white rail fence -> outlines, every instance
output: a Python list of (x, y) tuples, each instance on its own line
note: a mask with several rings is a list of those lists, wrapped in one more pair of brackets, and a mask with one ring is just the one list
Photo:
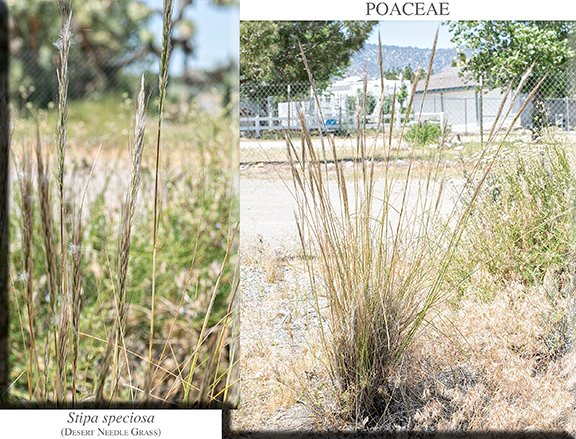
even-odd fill
[[(301, 130), (299, 118), (291, 117), (264, 116), (257, 115), (253, 116), (240, 116), (240, 132), (257, 138), (261, 137), (263, 132), (275, 132), (289, 130)], [(345, 120), (338, 120), (334, 118), (329, 118), (322, 122), (317, 116), (307, 115), (304, 117), (306, 126), (309, 130), (316, 131), (345, 133), (356, 130), (357, 121), (352, 118)], [(385, 114), (382, 118), (378, 115), (371, 115), (366, 117), (365, 126), (369, 129), (374, 129), (379, 128), (379, 123), (382, 119), (388, 125), (392, 117), (392, 114)], [(421, 113), (420, 121), (429, 121), (437, 123), (444, 127), (446, 115), (442, 112)], [(404, 118), (396, 113), (394, 123), (399, 128), (404, 122)], [(408, 126), (415, 124), (415, 119), (413, 115), (409, 113), (407, 123)]]

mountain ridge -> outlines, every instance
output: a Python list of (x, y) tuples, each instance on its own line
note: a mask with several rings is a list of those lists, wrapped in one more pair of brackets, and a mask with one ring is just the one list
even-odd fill
[[(421, 48), (410, 46), (382, 45), (383, 64), (384, 70), (403, 69), (408, 65), (414, 70), (419, 66), (427, 70), (431, 53), (431, 49)], [(361, 76), (366, 71), (369, 79), (375, 79), (379, 77), (380, 71), (378, 60), (378, 45), (374, 44), (368, 43), (359, 51), (355, 53), (352, 57), (350, 65), (345, 72), (345, 76)], [(450, 66), (457, 53), (456, 49), (437, 49), (433, 63), (433, 73), (437, 73)]]

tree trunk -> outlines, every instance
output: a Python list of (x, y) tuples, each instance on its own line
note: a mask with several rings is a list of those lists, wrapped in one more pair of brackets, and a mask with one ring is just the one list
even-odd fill
[(542, 136), (542, 132), (545, 127), (548, 126), (548, 117), (544, 101), (544, 96), (541, 86), (536, 92), (533, 99), (532, 114), (531, 113), (532, 125), (532, 141), (539, 141)]

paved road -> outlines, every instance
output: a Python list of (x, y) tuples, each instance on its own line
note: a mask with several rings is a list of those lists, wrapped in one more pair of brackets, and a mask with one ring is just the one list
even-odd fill
[[(257, 241), (262, 240), (272, 247), (283, 246), (287, 251), (298, 246), (298, 237), (294, 213), (297, 207), (292, 194), (293, 189), (291, 182), (271, 179), (261, 179), (245, 178), (241, 177), (240, 187), (241, 225), (241, 235), (242, 247), (249, 247)], [(425, 181), (414, 179), (409, 183), (407, 193), (408, 201), (407, 205), (412, 215), (422, 212), (424, 206), (422, 193), (425, 189)], [(449, 216), (454, 206), (454, 200), (456, 193), (462, 188), (463, 180), (452, 180), (443, 193), (440, 205), (440, 212), (445, 217)], [(398, 182), (393, 187), (390, 198), (392, 206), (397, 209), (401, 204), (402, 196), (404, 192), (404, 182)], [(333, 205), (339, 209), (338, 193), (335, 181), (330, 181), (329, 188)], [(375, 209), (382, 205), (383, 189), (379, 189), (376, 193)], [(433, 184), (430, 192), (435, 198), (440, 190), (438, 184)], [(392, 225), (397, 224), (398, 213), (391, 213), (390, 218)], [(384, 181), (378, 180), (376, 186), (382, 188)], [(348, 187), (349, 194), (353, 192), (353, 186), (349, 182)]]

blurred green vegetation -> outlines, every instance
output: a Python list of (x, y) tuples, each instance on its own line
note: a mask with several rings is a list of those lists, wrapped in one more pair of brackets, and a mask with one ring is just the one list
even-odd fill
[[(168, 108), (161, 151), (161, 188), (156, 285), (157, 302), (155, 331), (159, 340), (158, 357), (164, 343), (172, 345), (159, 363), (176, 361), (171, 369), (185, 368), (195, 348), (212, 293), (217, 292), (214, 306), (208, 320), (209, 328), (216, 329), (227, 314), (231, 295), (236, 286), (237, 246), (235, 231), (238, 222), (237, 167), (238, 127), (224, 109), (217, 116), (196, 109), (172, 119)], [(128, 95), (107, 94), (99, 98), (71, 102), (69, 110), (69, 149), (66, 168), (71, 178), (67, 189), (69, 206), (77, 205), (86, 179), (90, 178), (83, 214), (81, 333), (77, 401), (91, 400), (107, 338), (115, 318), (114, 292), (116, 287), (120, 209), (128, 189), (129, 149), (133, 120), (134, 103)], [(152, 169), (156, 120), (151, 109), (145, 141), (142, 183), (136, 210), (130, 253), (128, 299), (130, 303), (126, 346), (131, 365), (120, 379), (137, 387), (142, 383), (146, 366), (140, 359), (147, 356), (152, 268), (153, 174)], [(18, 400), (29, 400), (29, 378), (33, 387), (40, 385), (27, 371), (30, 352), (26, 302), (26, 279), (23, 273), (22, 197), (15, 181), (12, 190), (14, 201), (11, 213), (11, 272), (12, 282), (11, 365), (12, 393)], [(47, 290), (46, 261), (42, 237), (38, 194), (34, 192), (33, 275), (36, 339), (43, 358), (43, 347), (50, 343), (48, 330), (50, 326)], [(16, 158), (14, 175), (22, 177), (18, 164), (25, 158), (22, 154), (35, 143), (35, 119), (30, 116), (14, 120), (13, 152)], [(52, 171), (56, 168), (53, 148), (55, 113), (50, 107), (37, 113), (43, 143)], [(217, 333), (213, 332), (201, 348), (200, 365), (204, 367)], [(117, 392), (117, 400), (130, 401), (135, 390), (126, 385)], [(158, 378), (156, 396), (163, 399), (167, 388)], [(48, 377), (55, 376), (52, 361), (45, 372)], [(52, 188), (56, 187), (53, 174), (48, 174)], [(219, 367), (228, 367), (225, 358)], [(102, 143), (101, 153), (95, 156)]]

